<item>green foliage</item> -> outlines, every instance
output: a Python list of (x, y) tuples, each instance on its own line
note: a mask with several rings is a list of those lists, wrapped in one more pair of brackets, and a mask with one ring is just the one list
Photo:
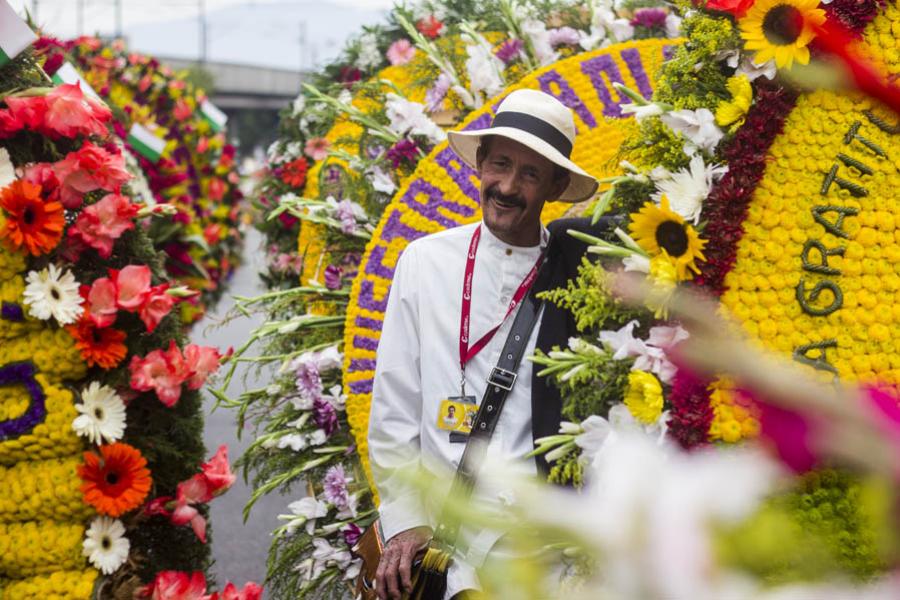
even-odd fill
[(548, 482), (563, 485), (572, 485), (577, 488), (581, 488), (583, 484), (583, 468), (579, 461), (581, 454), (581, 449), (573, 448), (562, 457), (556, 460), (550, 470), (548, 477)]
[(633, 311), (620, 305), (609, 294), (606, 272), (601, 263), (592, 263), (588, 258), (583, 258), (576, 280), (567, 282), (567, 287), (540, 293), (539, 297), (547, 300), (573, 313), (578, 331), (598, 328), (608, 323), (622, 324), (633, 318)]
[(562, 418), (568, 421), (578, 423), (593, 415), (606, 416), (613, 405), (622, 402), (628, 382), (628, 375), (631, 369), (632, 360), (609, 360), (604, 364), (603, 368), (594, 372), (592, 381), (583, 385), (563, 387), (563, 393), (564, 401), (562, 409)]
[(803, 476), (791, 493), (777, 496), (767, 502), (749, 519), (736, 527), (722, 530), (717, 538), (717, 551), (725, 564), (748, 571), (772, 585), (820, 579), (825, 573), (833, 576), (841, 573), (855, 580), (865, 580), (885, 571), (896, 554), (895, 540), (892, 533), (883, 529), (883, 524), (890, 522), (890, 493), (884, 485), (871, 481), (863, 481), (846, 473), (833, 470), (824, 470)]

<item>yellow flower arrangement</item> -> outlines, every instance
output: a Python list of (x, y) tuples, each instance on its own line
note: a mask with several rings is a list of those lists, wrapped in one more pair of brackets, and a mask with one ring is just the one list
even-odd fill
[(663, 405), (663, 398), (662, 387), (658, 379), (651, 373), (639, 370), (634, 370), (629, 373), (628, 380), (628, 385), (625, 392), (624, 403), (633, 417), (638, 421), (644, 424), (655, 424), (662, 413)]
[(732, 132), (737, 130), (743, 123), (753, 101), (753, 94), (750, 81), (746, 75), (741, 74), (729, 78), (726, 84), (732, 100), (721, 102), (716, 109), (715, 115), (717, 124), (724, 127), (729, 126)]
[(0, 572), (5, 577), (13, 579), (49, 574), (56, 571), (71, 571), (83, 569), (86, 561), (82, 555), (82, 541), (85, 531), (84, 525), (80, 523), (45, 521), (40, 522), (26, 521), (27, 522), (0, 523)]
[(743, 439), (754, 438), (759, 435), (759, 411), (748, 402), (737, 397), (731, 390), (730, 382), (720, 380), (711, 385), (712, 391), (710, 397), (710, 403), (714, 413), (709, 433), (710, 440), (731, 443), (735, 443)]
[[(900, 211), (893, 198), (900, 181), (900, 139), (896, 133), (896, 118), (860, 95), (819, 91), (802, 95), (771, 148), (770, 161), (750, 205), (732, 271), (726, 276), (722, 301), (751, 334), (768, 347), (815, 369), (826, 378), (838, 377), (848, 381), (878, 382), (899, 388), (900, 374), (896, 340), (900, 331), (900, 239), (896, 232)], [(866, 29), (864, 36), (874, 60), (883, 61), (889, 73), (900, 73), (900, 61), (893, 32), (900, 30), (900, 10), (889, 4)], [(721, 426), (715, 434), (725, 440)]]
[[(351, 365), (359, 359), (375, 359), (374, 345), (381, 331), (369, 325), (383, 320), (383, 312), (360, 304), (364, 289), (367, 303), (374, 307), (386, 299), (391, 279), (366, 271), (375, 250), (380, 255), (379, 266), (393, 270), (400, 253), (409, 241), (397, 236), (385, 240), (386, 226), (397, 222), (423, 235), (445, 229), (445, 223), (464, 224), (480, 219), (479, 205), (464, 192), (451, 173), (460, 171), (461, 165), (452, 160), (445, 169), (436, 158), (447, 148), (446, 142), (437, 146), (428, 157), (420, 161), (414, 173), (402, 184), (384, 213), (366, 249), (359, 275), (353, 283), (344, 332), (344, 382), (348, 420), (357, 442), (359, 455), (370, 481), (371, 473), (367, 457), (367, 434), (373, 370), (351, 370)], [(633, 89), (652, 84), (664, 57), (663, 48), (680, 42), (676, 40), (640, 40), (616, 45), (567, 58), (529, 74), (516, 84), (507, 88), (506, 93), (521, 88), (545, 88), (549, 93), (577, 101), (576, 120), (578, 134), (571, 158), (598, 178), (616, 173), (616, 156), (620, 145), (634, 129), (633, 119), (601, 117), (617, 110), (618, 101), (628, 102), (602, 80), (604, 99), (593, 82), (601, 80), (599, 75), (592, 79), (590, 68), (582, 66), (595, 59), (620, 76), (623, 84)], [(563, 216), (572, 205), (552, 202), (545, 207), (542, 217), (546, 222)], [(487, 102), (484, 107), (469, 114), (458, 127), (462, 128), (491, 113), (492, 102)], [(441, 206), (432, 213), (430, 193), (441, 194)], [(641, 81), (636, 80), (631, 65), (637, 59), (642, 66)]]
[(757, 0), (750, 8), (745, 16), (738, 21), (746, 50), (757, 50), (754, 60), (758, 65), (774, 59), (779, 68), (790, 68), (795, 60), (798, 64), (806, 64), (810, 61), (808, 45), (815, 36), (815, 27), (824, 23), (826, 16), (824, 10), (818, 8), (819, 0)]
[(0, 489), (5, 490), (0, 499), (0, 522), (42, 521), (48, 520), (84, 521), (92, 514), (91, 509), (83, 502), (80, 487), (81, 481), (77, 473), (77, 467), (82, 463), (78, 454), (61, 458), (42, 460), (27, 460), (15, 463), (9, 467), (0, 467)]
[(670, 209), (668, 199), (663, 195), (660, 206), (649, 200), (637, 213), (632, 213), (629, 229), (638, 245), (652, 256), (663, 254), (671, 258), (676, 268), (679, 281), (693, 279), (693, 272), (700, 273), (695, 261), (705, 259), (702, 251), (706, 243), (692, 226), (686, 223), (682, 217)]
[(0, 581), (0, 600), (31, 600), (39, 598), (43, 599), (68, 600), (81, 600), (92, 597), (94, 586), (99, 573), (93, 568), (83, 570), (72, 570), (56, 571), (46, 575), (42, 575), (16, 580), (8, 580)]

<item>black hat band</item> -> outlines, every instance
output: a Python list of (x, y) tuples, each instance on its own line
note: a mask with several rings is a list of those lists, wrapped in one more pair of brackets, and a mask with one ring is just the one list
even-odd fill
[(545, 121), (530, 114), (513, 111), (501, 111), (494, 117), (491, 127), (506, 127), (515, 128), (536, 136), (549, 144), (568, 159), (573, 148), (572, 142), (559, 130)]

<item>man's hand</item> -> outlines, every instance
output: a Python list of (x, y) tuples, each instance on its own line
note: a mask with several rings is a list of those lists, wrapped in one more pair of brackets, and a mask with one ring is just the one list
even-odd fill
[(409, 593), (412, 589), (411, 570), (413, 561), (417, 554), (426, 547), (432, 536), (432, 530), (428, 527), (416, 527), (398, 533), (387, 542), (376, 572), (376, 593), (381, 600), (394, 599), (399, 600), (401, 596), (401, 583), (403, 592)]

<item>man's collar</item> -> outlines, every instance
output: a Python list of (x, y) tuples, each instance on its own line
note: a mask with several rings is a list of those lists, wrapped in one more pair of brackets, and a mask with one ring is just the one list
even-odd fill
[(527, 253), (545, 247), (549, 240), (549, 233), (546, 227), (542, 223), (541, 228), (541, 240), (538, 245), (530, 246), (516, 246), (506, 243), (491, 232), (487, 225), (482, 221), (481, 225), (482, 233), (482, 239), (487, 247), (500, 251), (505, 251), (508, 249)]

